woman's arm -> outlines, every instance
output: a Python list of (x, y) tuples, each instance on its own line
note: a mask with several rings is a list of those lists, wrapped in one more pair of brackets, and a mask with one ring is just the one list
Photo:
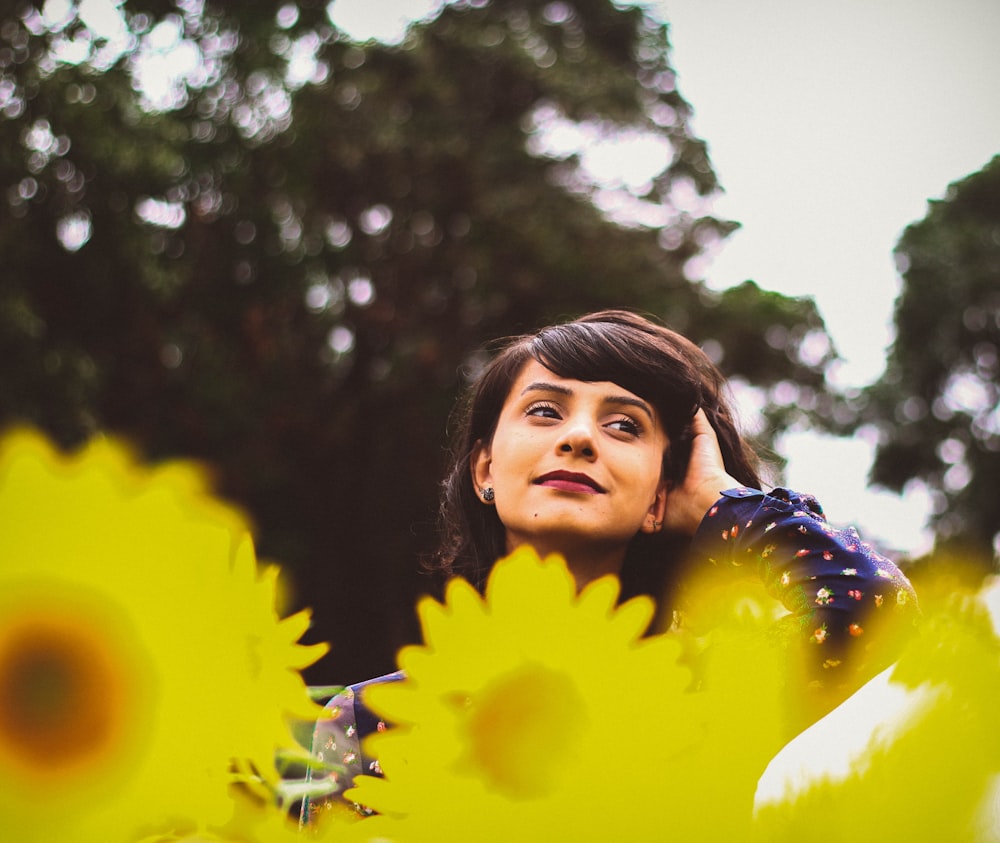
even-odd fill
[(816, 498), (778, 488), (769, 493), (741, 486), (725, 470), (715, 434), (701, 410), (695, 417), (691, 462), (685, 482), (668, 493), (666, 526), (692, 536), (691, 558), (697, 564), (754, 571), (772, 596), (778, 599), (791, 614), (784, 624), (805, 650), (804, 662), (808, 681), (832, 700), (845, 696), (893, 660), (898, 653), (900, 641), (911, 632), (919, 612), (913, 587), (896, 566), (861, 540), (854, 528), (836, 529), (829, 525)]
[(354, 776), (362, 772), (360, 742), (355, 711), (355, 690), (349, 687), (334, 697), (325, 705), (323, 714), (318, 720), (313, 732), (312, 753), (318, 761), (340, 768), (330, 770), (309, 768), (306, 778), (313, 782), (325, 776), (333, 789), (329, 794), (304, 799), (301, 810), (300, 823), (306, 825), (314, 822), (318, 814), (326, 811), (339, 809), (345, 804), (341, 794), (352, 785)]
[(828, 524), (816, 499), (778, 488), (769, 493), (744, 488), (728, 489), (708, 511), (693, 539), (692, 556), (718, 566), (752, 567), (771, 595), (779, 600), (791, 614), (802, 641), (809, 647), (810, 678), (827, 687), (855, 686), (888, 663), (896, 654), (896, 647), (888, 645), (912, 626), (918, 614), (916, 595), (906, 576), (890, 561), (861, 540), (854, 528), (836, 529)]
[(352, 787), (355, 775), (382, 775), (377, 759), (369, 758), (364, 752), (363, 739), (374, 732), (385, 729), (386, 725), (364, 704), (364, 690), (371, 685), (400, 680), (404, 675), (398, 671), (350, 686), (329, 701), (324, 708), (324, 716), (317, 721), (313, 736), (312, 753), (321, 761), (340, 768), (332, 772), (316, 773), (310, 768), (308, 775), (310, 781), (323, 774), (330, 778), (333, 790), (326, 796), (304, 800), (301, 813), (301, 824), (308, 824), (321, 812), (335, 810), (348, 810), (367, 816), (372, 812), (344, 799), (342, 793)]

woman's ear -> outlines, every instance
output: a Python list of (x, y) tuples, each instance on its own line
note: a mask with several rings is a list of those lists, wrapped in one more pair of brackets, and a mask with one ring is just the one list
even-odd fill
[(670, 488), (670, 482), (665, 479), (661, 480), (657, 488), (655, 497), (646, 515), (640, 528), (642, 532), (651, 533), (655, 533), (660, 532), (664, 522), (664, 517), (666, 510), (667, 495)]
[(492, 486), (491, 465), (491, 447), (478, 439), (470, 457), (470, 469), (473, 482), (478, 491)]

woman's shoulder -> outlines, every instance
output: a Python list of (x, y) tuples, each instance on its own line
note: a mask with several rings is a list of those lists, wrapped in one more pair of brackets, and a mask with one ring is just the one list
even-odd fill
[[(355, 775), (381, 775), (377, 759), (367, 757), (362, 740), (368, 735), (386, 728), (386, 724), (364, 703), (364, 691), (371, 686), (401, 680), (404, 673), (397, 671), (346, 686), (325, 704), (323, 714), (316, 722), (313, 735), (312, 750), (314, 757), (329, 768), (322, 774), (310, 768), (308, 775), (310, 782), (324, 775), (333, 788), (326, 796), (307, 798), (302, 805), (302, 823), (309, 823), (318, 812), (332, 809), (345, 803), (341, 794), (352, 786)], [(363, 813), (356, 805), (351, 808)]]
[(364, 689), (370, 686), (387, 682), (398, 681), (404, 678), (404, 673), (398, 670), (393, 672), (365, 680), (351, 685), (346, 688), (345, 692), (349, 691), (356, 696), (362, 693)]
[(330, 700), (325, 707), (326, 719), (334, 721), (350, 735), (358, 740), (375, 731), (385, 728), (384, 723), (365, 705), (364, 696), (367, 688), (384, 683), (403, 680), (404, 675), (402, 671), (397, 671), (371, 678), (348, 686)]

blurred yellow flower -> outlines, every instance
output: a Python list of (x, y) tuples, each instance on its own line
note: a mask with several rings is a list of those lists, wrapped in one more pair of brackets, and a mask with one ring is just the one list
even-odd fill
[(325, 652), (325, 644), (306, 647), (296, 643), (310, 622), (305, 612), (280, 621), (275, 611), (276, 568), (259, 572), (244, 517), (211, 497), (195, 466), (177, 463), (151, 469), (141, 467), (121, 444), (97, 439), (76, 455), (62, 456), (38, 434), (17, 430), (0, 441), (0, 823), (5, 839), (19, 841), (123, 841), (169, 833), (182, 834), (226, 823), (233, 815), (232, 783), (276, 784), (275, 751), (297, 749), (287, 718), (314, 718), (319, 710), (309, 699), (299, 671)]
[(611, 576), (591, 583), (578, 595), (562, 558), (542, 559), (524, 547), (495, 565), (483, 598), (463, 580), (449, 582), (443, 605), (427, 598), (417, 606), (426, 643), (400, 652), (399, 663), (407, 679), (370, 688), (365, 700), (394, 727), (368, 739), (368, 751), (379, 760), (385, 779), (360, 776), (347, 796), (379, 812), (356, 828), (370, 837), (397, 840), (574, 840), (645, 839), (651, 832), (668, 830), (682, 840), (686, 829), (741, 828), (749, 820), (755, 779), (742, 776), (743, 802), (737, 807), (719, 801), (727, 791), (715, 782), (737, 774), (727, 768), (727, 757), (739, 755), (747, 722), (727, 716), (717, 723), (718, 705), (705, 695), (691, 692), (692, 673), (680, 663), (681, 645), (666, 634), (642, 638), (653, 612), (653, 601), (640, 597), (617, 606), (619, 583)]
[[(976, 592), (946, 579), (943, 591), (925, 588), (920, 592), (924, 613), (920, 635), (909, 642), (895, 665), (814, 726), (788, 749), (846, 744), (851, 750), (833, 770), (825, 769), (820, 754), (811, 777), (796, 776), (795, 787), (757, 806), (753, 841), (781, 843), (814, 839), (879, 843), (886, 840), (1000, 842), (1000, 732), (996, 725), (1000, 688), (1000, 580), (993, 576)], [(933, 563), (947, 573), (948, 558)]]
[(336, 822), (327, 823), (322, 829), (311, 829), (307, 839), (300, 831), (298, 822), (285, 812), (275, 809), (274, 804), (262, 802), (236, 795), (234, 817), (223, 826), (192, 831), (168, 832), (154, 834), (136, 841), (136, 843), (308, 843), (341, 843), (340, 831), (344, 824)]

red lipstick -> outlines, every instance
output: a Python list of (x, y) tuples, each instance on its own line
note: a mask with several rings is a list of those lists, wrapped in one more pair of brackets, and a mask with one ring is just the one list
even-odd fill
[(535, 480), (534, 484), (568, 492), (588, 494), (604, 494), (606, 490), (586, 474), (566, 471), (558, 470), (543, 475)]

